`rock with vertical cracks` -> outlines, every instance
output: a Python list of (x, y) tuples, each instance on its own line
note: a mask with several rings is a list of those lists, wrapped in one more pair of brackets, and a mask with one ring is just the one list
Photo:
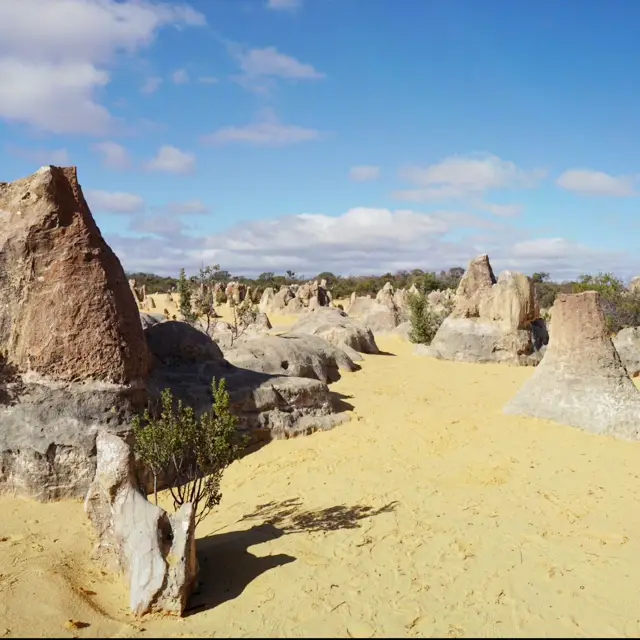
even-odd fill
[(504, 413), (537, 417), (580, 428), (596, 433), (634, 440), (640, 439), (640, 393), (629, 377), (609, 336), (597, 292), (590, 291), (578, 294), (559, 294), (554, 304), (548, 345), (544, 356), (533, 375), (504, 409)]
[(619, 355), (622, 362), (626, 368), (629, 375), (633, 377), (640, 375), (640, 327), (629, 327), (621, 330), (613, 339), (613, 343)]
[(534, 288), (531, 279), (520, 273), (505, 271), (496, 280), (487, 255), (481, 255), (472, 260), (457, 289), (454, 309), (439, 328), (431, 344), (427, 347), (420, 345), (415, 353), (449, 360), (479, 362), (503, 362), (522, 365), (536, 365), (540, 360), (542, 355), (540, 350), (543, 332), (534, 293)]
[(133, 613), (139, 615), (155, 612), (162, 612), (181, 615), (194, 588), (198, 569), (195, 544), (195, 516), (192, 504), (186, 503), (173, 516), (150, 502), (137, 488), (132, 451), (127, 444), (117, 436), (102, 432), (97, 437), (97, 464), (96, 475), (85, 498), (85, 510), (98, 535), (95, 557), (112, 570), (119, 570), (127, 575), (130, 586), (130, 607)]
[(145, 384), (149, 362), (138, 309), (121, 264), (103, 238), (91, 214), (78, 183), (76, 169), (45, 166), (31, 176), (11, 183), (0, 183), (0, 395), (0, 488), (46, 500), (84, 495), (95, 471), (95, 438), (99, 427), (114, 432), (126, 431), (129, 414), (147, 404)]

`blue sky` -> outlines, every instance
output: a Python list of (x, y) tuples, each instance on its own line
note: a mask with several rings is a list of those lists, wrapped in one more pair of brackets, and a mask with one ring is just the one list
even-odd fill
[(346, 274), (416, 268), (437, 269), (466, 264), (475, 254), (488, 252), (496, 269), (545, 270), (561, 280), (584, 272), (613, 271), (626, 279), (640, 272), (638, 216), (640, 89), (630, 76), (640, 48), (637, 43), (640, 3), (633, 1), (402, 0), (195, 0), (187, 4), (129, 0), (1, 0), (0, 11), (0, 178), (7, 181), (30, 174), (43, 164), (76, 164), (86, 198), (103, 232), (127, 269), (176, 274), (181, 265), (192, 271), (203, 263), (217, 263), (238, 275), (291, 269), (310, 277), (323, 269)]

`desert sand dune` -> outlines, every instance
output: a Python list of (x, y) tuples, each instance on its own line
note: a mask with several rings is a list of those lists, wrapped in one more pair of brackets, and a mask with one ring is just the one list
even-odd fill
[(346, 375), (331, 387), (353, 406), (352, 420), (334, 430), (288, 441), (277, 441), (233, 464), (224, 477), (222, 504), (198, 529), (202, 590), (193, 597), (185, 619), (131, 617), (125, 581), (100, 571), (90, 561), (92, 534), (80, 501), (43, 504), (7, 497), (0, 498), (0, 636), (14, 636), (297, 637), (444, 636), (638, 636), (640, 628), (635, 596), (640, 590), (639, 446), (544, 421), (503, 415), (500, 410), (533, 373), (534, 369), (449, 362), (411, 356), (412, 345), (386, 337), (378, 345), (391, 355), (365, 356), (362, 371)]

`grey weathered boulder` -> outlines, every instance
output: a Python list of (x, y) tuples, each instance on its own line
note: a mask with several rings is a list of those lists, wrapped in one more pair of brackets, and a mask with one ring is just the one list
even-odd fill
[(174, 362), (194, 364), (198, 362), (210, 360), (218, 360), (223, 358), (221, 349), (206, 333), (184, 322), (171, 320), (152, 325), (144, 330), (149, 350), (159, 361), (166, 365), (170, 365)]
[(274, 295), (271, 308), (260, 309), (268, 313), (271, 311), (278, 313), (283, 313), (289, 302), (295, 298), (295, 294), (291, 287), (283, 285), (278, 292)]
[(382, 289), (378, 292), (375, 299), (379, 303), (391, 307), (392, 309), (395, 308), (394, 295), (395, 297), (395, 289), (391, 282), (386, 282)]
[(340, 377), (340, 370), (353, 371), (359, 369), (344, 351), (315, 335), (286, 334), (278, 336), (267, 336), (238, 344), (232, 349), (224, 351), (224, 356), (231, 364), (244, 369), (266, 373), (311, 378), (327, 383), (336, 382)]
[(400, 310), (394, 304), (393, 306), (376, 303), (371, 308), (367, 314), (357, 319), (375, 334), (380, 333), (384, 333), (392, 331), (402, 322), (404, 317)]
[(409, 311), (409, 301), (410, 293), (405, 289), (398, 289), (394, 291), (393, 301), (395, 306), (403, 317), (408, 317)]
[(304, 313), (307, 309), (303, 301), (300, 297), (296, 296), (287, 303), (284, 313), (289, 314), (295, 314)]
[(131, 612), (138, 615), (155, 612), (181, 615), (195, 586), (198, 569), (195, 542), (195, 515), (192, 503), (185, 503), (173, 516), (152, 503), (139, 491), (132, 452), (127, 444), (117, 436), (103, 432), (97, 436), (97, 461), (96, 474), (85, 498), (85, 510), (99, 538), (94, 554), (107, 568), (125, 573), (129, 580)]
[(272, 287), (268, 287), (264, 290), (258, 305), (260, 312), (267, 313), (271, 313), (274, 309), (275, 293)]
[(145, 381), (150, 364), (137, 304), (120, 262), (104, 240), (85, 201), (75, 168), (45, 167), (26, 178), (10, 183), (0, 183), (0, 353), (5, 353), (0, 364), (0, 489), (47, 500), (84, 495), (95, 471), (95, 440), (99, 428), (115, 433), (127, 430), (131, 414), (147, 405)]
[(259, 312), (256, 316), (255, 321), (251, 324), (256, 330), (263, 331), (268, 331), (272, 329), (272, 325), (268, 316), (265, 312)]
[(294, 325), (291, 329), (290, 334), (307, 334), (319, 336), (330, 343), (341, 348), (348, 347), (357, 352), (375, 354), (379, 353), (372, 331), (356, 322), (344, 312), (337, 309), (323, 307), (314, 312), (303, 315)]
[(396, 326), (406, 319), (393, 301), (393, 289), (383, 289), (378, 293), (382, 302), (378, 299), (372, 299), (368, 297), (358, 297), (350, 303), (348, 312), (349, 316), (355, 318), (362, 325), (371, 330), (374, 334), (392, 331)]
[(421, 346), (416, 349), (417, 354), (428, 355), (442, 359), (477, 362), (501, 362), (523, 365), (536, 365), (543, 355), (536, 347), (540, 344), (534, 337), (534, 329), (538, 337), (543, 334), (532, 324), (541, 322), (531, 279), (522, 274), (508, 271), (502, 272), (496, 282), (487, 254), (473, 259), (459, 284), (453, 310), (440, 326), (431, 344), (427, 347)]
[(532, 376), (504, 408), (505, 413), (543, 418), (596, 433), (634, 440), (640, 439), (640, 393), (629, 377), (609, 336), (597, 292), (590, 291), (578, 294), (559, 294), (554, 303), (549, 342), (543, 358)]
[(628, 374), (632, 377), (640, 375), (640, 327), (630, 327), (621, 330), (613, 339), (613, 343), (618, 353), (623, 364), (627, 370)]
[[(197, 416), (211, 409), (211, 382), (225, 377), (231, 401), (231, 410), (238, 418), (238, 428), (256, 442), (292, 437), (330, 428), (345, 420), (345, 416), (336, 413), (336, 401), (325, 383), (307, 378), (274, 375), (235, 366), (225, 359), (219, 347), (205, 334), (183, 322), (177, 322), (169, 333), (163, 328), (166, 323), (156, 325), (144, 330), (155, 365), (148, 386), (151, 398), (158, 398), (164, 388), (170, 388), (175, 396), (193, 408)], [(196, 337), (193, 332), (197, 332), (201, 335)]]
[(391, 333), (393, 335), (405, 341), (409, 341), (410, 339), (411, 328), (411, 324), (408, 320), (396, 326)]

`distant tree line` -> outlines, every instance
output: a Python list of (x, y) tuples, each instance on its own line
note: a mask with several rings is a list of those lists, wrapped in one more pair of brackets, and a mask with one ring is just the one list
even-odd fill
[[(389, 281), (396, 288), (410, 288), (413, 284), (424, 295), (432, 290), (456, 289), (465, 270), (461, 266), (438, 272), (415, 269), (377, 275), (342, 276), (326, 271), (310, 277), (303, 277), (290, 270), (281, 275), (266, 271), (255, 278), (249, 278), (242, 275), (232, 275), (229, 271), (217, 270), (215, 275), (218, 282), (238, 281), (250, 286), (258, 297), (268, 286), (277, 290), (284, 285), (298, 284), (308, 280), (325, 280), (334, 297), (340, 299), (348, 298), (354, 292), (359, 296), (374, 295)], [(622, 281), (611, 273), (587, 274), (581, 275), (577, 280), (559, 283), (552, 281), (547, 272), (535, 272), (532, 277), (541, 309), (546, 310), (552, 306), (558, 293), (575, 293), (590, 290), (600, 291), (608, 325), (613, 333), (624, 327), (640, 326), (640, 293), (629, 292)], [(145, 284), (147, 293), (164, 293), (178, 288), (178, 278), (160, 276), (148, 273), (127, 273), (128, 278), (134, 278), (139, 286)]]
[[(216, 271), (216, 280), (223, 283), (237, 281), (260, 291), (270, 287), (277, 290), (284, 285), (298, 284), (310, 280), (326, 280), (328, 288), (332, 291), (334, 298), (347, 298), (355, 291), (358, 296), (375, 295), (387, 282), (391, 282), (395, 288), (410, 288), (414, 283), (420, 291), (427, 293), (431, 291), (457, 287), (465, 269), (461, 267), (454, 267), (447, 271), (433, 272), (426, 272), (420, 269), (409, 271), (390, 272), (380, 275), (340, 276), (328, 271), (322, 272), (314, 276), (301, 276), (290, 270), (281, 275), (273, 272), (265, 272), (254, 278), (250, 278), (242, 275), (232, 275), (229, 271), (221, 270)], [(179, 278), (159, 276), (154, 274), (141, 272), (126, 273), (128, 278), (135, 279), (138, 286), (145, 285), (147, 293), (165, 293), (178, 287)]]

